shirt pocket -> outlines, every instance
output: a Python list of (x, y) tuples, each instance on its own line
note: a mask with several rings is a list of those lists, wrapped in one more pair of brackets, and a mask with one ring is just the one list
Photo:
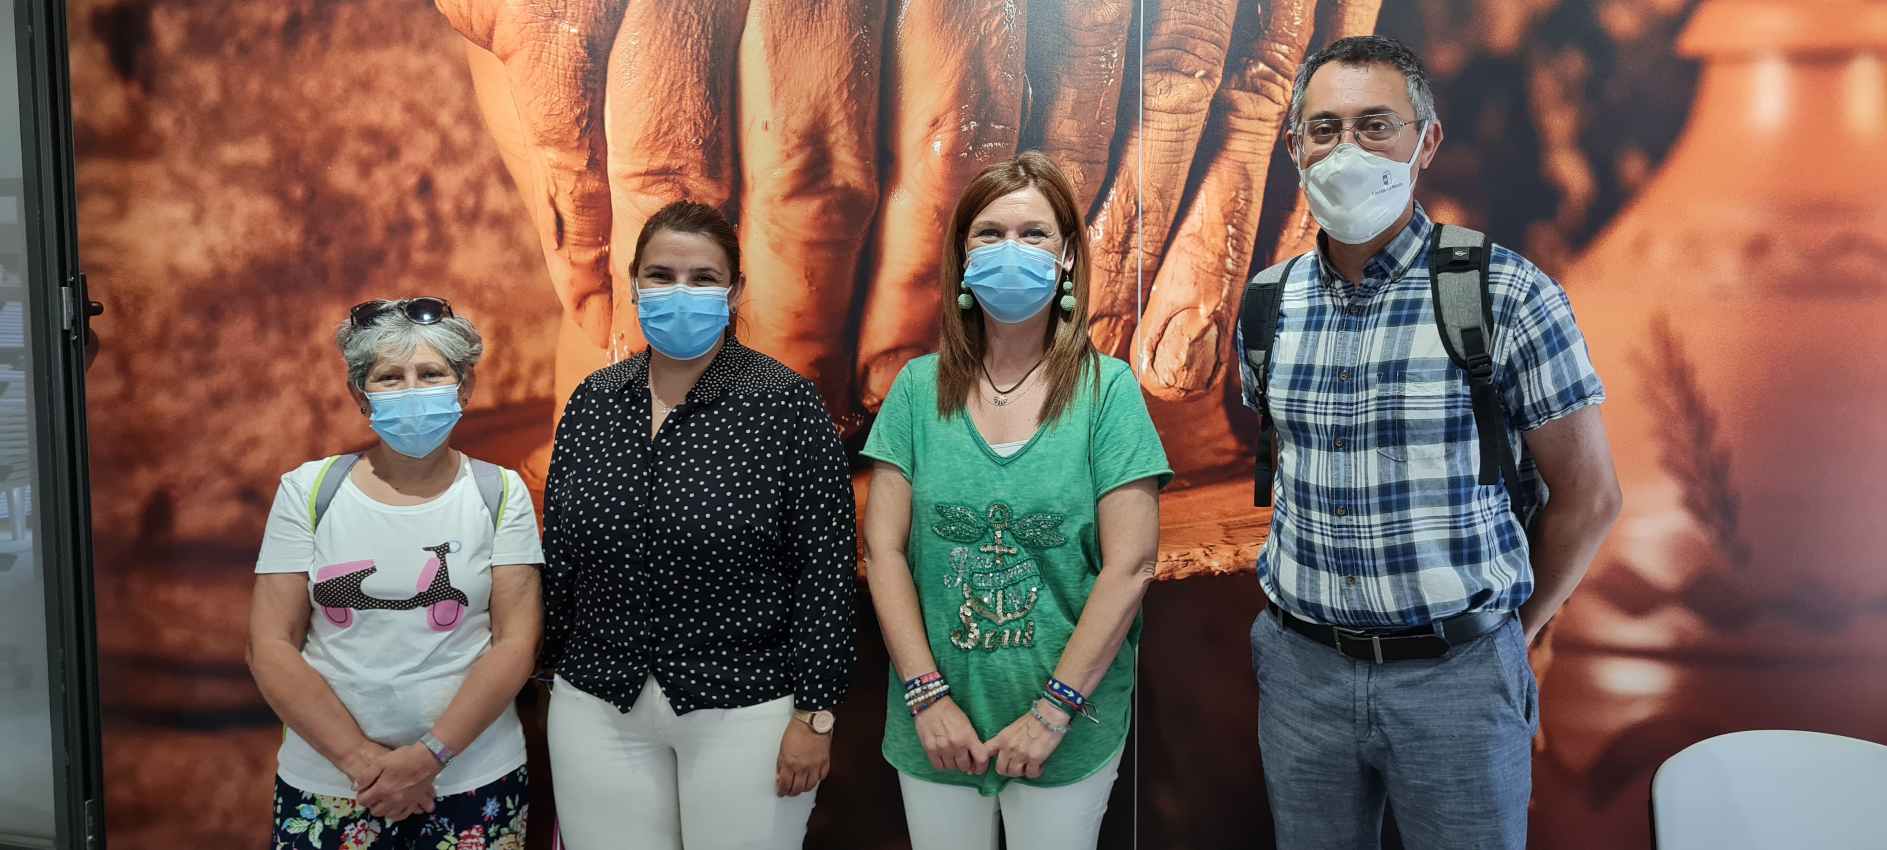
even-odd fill
[(1458, 378), (1448, 365), (1422, 365), (1390, 364), (1379, 370), (1377, 391), (1372, 405), (1371, 418), (1375, 424), (1376, 448), (1379, 455), (1401, 468), (1404, 477), (1438, 477), (1446, 472), (1447, 449), (1456, 416), (1453, 394)]

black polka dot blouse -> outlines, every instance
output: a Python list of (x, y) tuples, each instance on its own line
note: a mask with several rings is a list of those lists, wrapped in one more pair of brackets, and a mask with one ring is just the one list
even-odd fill
[(544, 666), (571, 684), (629, 711), (652, 672), (675, 712), (748, 707), (792, 694), (800, 710), (828, 709), (844, 698), (854, 657), (855, 507), (844, 449), (812, 383), (765, 355), (740, 345), (730, 336), (707, 370), (651, 441), (647, 352), (596, 372), (574, 391), (558, 429), (545, 497), (546, 610)]

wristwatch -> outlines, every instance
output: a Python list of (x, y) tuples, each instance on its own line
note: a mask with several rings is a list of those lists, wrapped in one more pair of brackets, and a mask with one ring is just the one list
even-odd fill
[(836, 719), (834, 714), (827, 710), (809, 711), (795, 710), (794, 715), (798, 721), (806, 723), (816, 735), (829, 735), (833, 730)]
[(430, 731), (419, 737), (418, 743), (432, 755), (442, 768), (450, 762), (458, 753), (443, 742)]

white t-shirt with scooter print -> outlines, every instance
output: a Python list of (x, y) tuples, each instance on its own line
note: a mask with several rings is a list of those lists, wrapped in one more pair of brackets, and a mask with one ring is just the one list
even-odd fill
[[(502, 471), (509, 484), (497, 529), (465, 461), (447, 492), (419, 506), (392, 506), (371, 499), (350, 480), (342, 483), (315, 530), (310, 528), (310, 498), (326, 459), (306, 463), (283, 476), (267, 524), (256, 573), (307, 573), (312, 611), (303, 656), (335, 692), (367, 737), (392, 748), (412, 743), (431, 729), (491, 641), (489, 602), (492, 565), (541, 564), (544, 560), (529, 492), (515, 471)], [(525, 741), (515, 708), (506, 711), (434, 779), (439, 797), (472, 790), (509, 774), (525, 763)], [(353, 798), (350, 779), (290, 728), (278, 755), (278, 774), (288, 785), (310, 793)]]

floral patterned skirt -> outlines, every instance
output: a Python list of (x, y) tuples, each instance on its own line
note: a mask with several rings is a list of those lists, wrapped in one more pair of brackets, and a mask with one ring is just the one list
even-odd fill
[(523, 850), (525, 844), (528, 803), (526, 767), (474, 790), (438, 798), (434, 811), (391, 822), (375, 817), (350, 798), (311, 794), (295, 788), (276, 778), (272, 850)]

